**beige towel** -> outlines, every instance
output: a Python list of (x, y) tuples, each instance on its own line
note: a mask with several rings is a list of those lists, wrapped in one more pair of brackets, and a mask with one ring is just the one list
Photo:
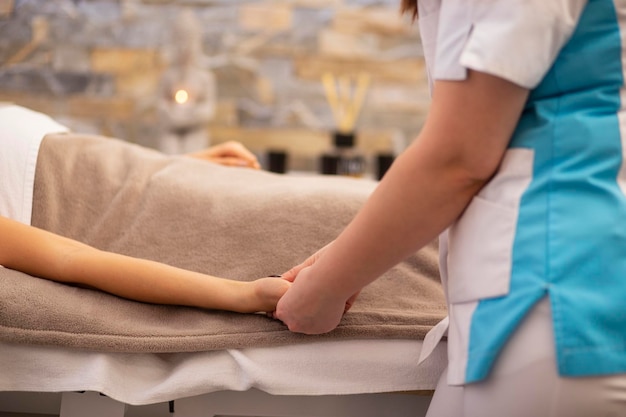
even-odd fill
[[(33, 225), (85, 242), (102, 249), (155, 260), (193, 270), (239, 280), (248, 280), (284, 272), (333, 239), (356, 213), (376, 185), (373, 181), (323, 176), (299, 177), (221, 166), (185, 157), (171, 157), (114, 139), (71, 134), (47, 136), (42, 145), (37, 167), (33, 213)], [(363, 291), (356, 304), (336, 330), (326, 335), (308, 336), (292, 334), (280, 323), (262, 315), (242, 314), (140, 303), (99, 292), (47, 281), (6, 269), (0, 269), (0, 339), (20, 343), (53, 345), (104, 351), (135, 352), (177, 352), (278, 345), (333, 338), (423, 338), (426, 332), (446, 314), (443, 294), (438, 277), (436, 249), (432, 245), (398, 266)]]

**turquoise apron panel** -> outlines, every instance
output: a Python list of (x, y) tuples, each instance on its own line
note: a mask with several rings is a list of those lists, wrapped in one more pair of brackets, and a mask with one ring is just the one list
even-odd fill
[(590, 0), (573, 35), (542, 82), (531, 94), (510, 146), (532, 148), (535, 152), (533, 179), (521, 200), (514, 246), (510, 293), (504, 297), (480, 301), (472, 318), (466, 380), (470, 382), (485, 378), (505, 343), (527, 313), (544, 295), (549, 294), (553, 312), (559, 369), (562, 375), (587, 375), (626, 372), (626, 200), (616, 180), (622, 163), (622, 144), (617, 114), (620, 108), (620, 90), (623, 86), (622, 49), (619, 26), (613, 0)]

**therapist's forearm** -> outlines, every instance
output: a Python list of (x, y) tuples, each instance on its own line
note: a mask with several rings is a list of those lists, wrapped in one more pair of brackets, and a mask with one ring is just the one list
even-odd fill
[(361, 211), (333, 244), (332, 248), (313, 267), (321, 280), (317, 284), (330, 294), (343, 298), (347, 298), (374, 280), (387, 270), (435, 238), (459, 216), (486, 180), (472, 177), (460, 167), (440, 165), (433, 161), (420, 144), (416, 143), (397, 160)]
[(333, 244), (313, 266), (317, 279), (311, 284), (328, 297), (348, 297), (375, 279), (388, 269), (431, 241), (457, 219), (474, 196), (490, 179), (498, 168), (528, 96), (528, 90), (491, 75), (470, 71), (467, 80), (460, 82), (437, 82), (433, 101), (427, 122), (418, 138), (393, 165), (361, 211)]

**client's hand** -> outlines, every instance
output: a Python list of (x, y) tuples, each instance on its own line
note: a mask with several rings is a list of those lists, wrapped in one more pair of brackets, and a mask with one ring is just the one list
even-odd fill
[(279, 300), (283, 296), (290, 286), (291, 284), (284, 279), (273, 277), (268, 277), (264, 278), (261, 278), (246, 284), (251, 284), (252, 288), (251, 296), (245, 303), (242, 312), (270, 312), (274, 311)]
[(260, 165), (255, 155), (242, 145), (241, 143), (233, 141), (225, 142), (194, 153), (187, 154), (187, 156), (208, 161), (219, 164), (229, 166), (234, 166), (247, 167), (256, 169), (260, 169)]

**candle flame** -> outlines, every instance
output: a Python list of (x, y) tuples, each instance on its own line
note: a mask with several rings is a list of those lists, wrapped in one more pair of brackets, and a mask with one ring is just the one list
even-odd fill
[(176, 92), (174, 96), (175, 101), (179, 104), (183, 104), (187, 102), (189, 98), (189, 95), (187, 91), (182, 89), (177, 91)]

